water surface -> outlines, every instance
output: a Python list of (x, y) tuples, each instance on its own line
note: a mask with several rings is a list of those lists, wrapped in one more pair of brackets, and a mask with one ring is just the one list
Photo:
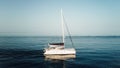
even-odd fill
[[(59, 37), (49, 37), (46, 36), (42, 37), (0, 37), (0, 68), (36, 68), (120, 68), (120, 37), (108, 36), (97, 36), (91, 37), (87, 36), (81, 37), (83, 36), (77, 36), (73, 37), (74, 45), (76, 49), (77, 53), (76, 54), (76, 58), (72, 59), (61, 60), (49, 59), (49, 60), (44, 57), (43, 54), (43, 50), (47, 45), (50, 42), (57, 42), (61, 40)], [(66, 47), (72, 47), (70, 42), (67, 37), (66, 40)]]

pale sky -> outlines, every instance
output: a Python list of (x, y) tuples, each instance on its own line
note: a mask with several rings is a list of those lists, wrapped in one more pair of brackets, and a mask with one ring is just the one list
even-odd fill
[(120, 35), (120, 0), (0, 0), (0, 36), (52, 36), (61, 35), (61, 22), (60, 11), (61, 7), (63, 10), (63, 14), (68, 25), (71, 35), (84, 36), (82, 35), (86, 36), (106, 35)]

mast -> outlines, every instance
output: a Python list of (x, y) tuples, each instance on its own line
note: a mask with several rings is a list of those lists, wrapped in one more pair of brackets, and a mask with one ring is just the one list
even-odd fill
[(65, 39), (64, 32), (64, 24), (63, 17), (62, 8), (61, 11), (61, 20), (62, 32), (62, 41), (64, 44), (64, 37)]

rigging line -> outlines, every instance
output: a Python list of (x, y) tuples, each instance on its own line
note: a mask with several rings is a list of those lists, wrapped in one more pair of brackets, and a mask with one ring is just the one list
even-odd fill
[(72, 44), (73, 48), (75, 48), (71, 35), (66, 22), (64, 17), (63, 15), (63, 19), (67, 30), (69, 36), (67, 37), (69, 37)]

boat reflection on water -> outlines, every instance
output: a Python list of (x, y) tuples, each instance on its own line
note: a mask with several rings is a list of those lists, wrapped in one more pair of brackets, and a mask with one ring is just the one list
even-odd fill
[(77, 56), (73, 54), (71, 55), (45, 55), (45, 60), (62, 60), (73, 59)]
[(66, 64), (67, 61), (66, 60), (72, 59), (71, 62), (74, 58), (75, 60), (76, 55), (43, 55), (45, 56), (46, 66), (45, 64), (46, 68), (66, 68), (67, 66), (66, 67), (67, 62)]

